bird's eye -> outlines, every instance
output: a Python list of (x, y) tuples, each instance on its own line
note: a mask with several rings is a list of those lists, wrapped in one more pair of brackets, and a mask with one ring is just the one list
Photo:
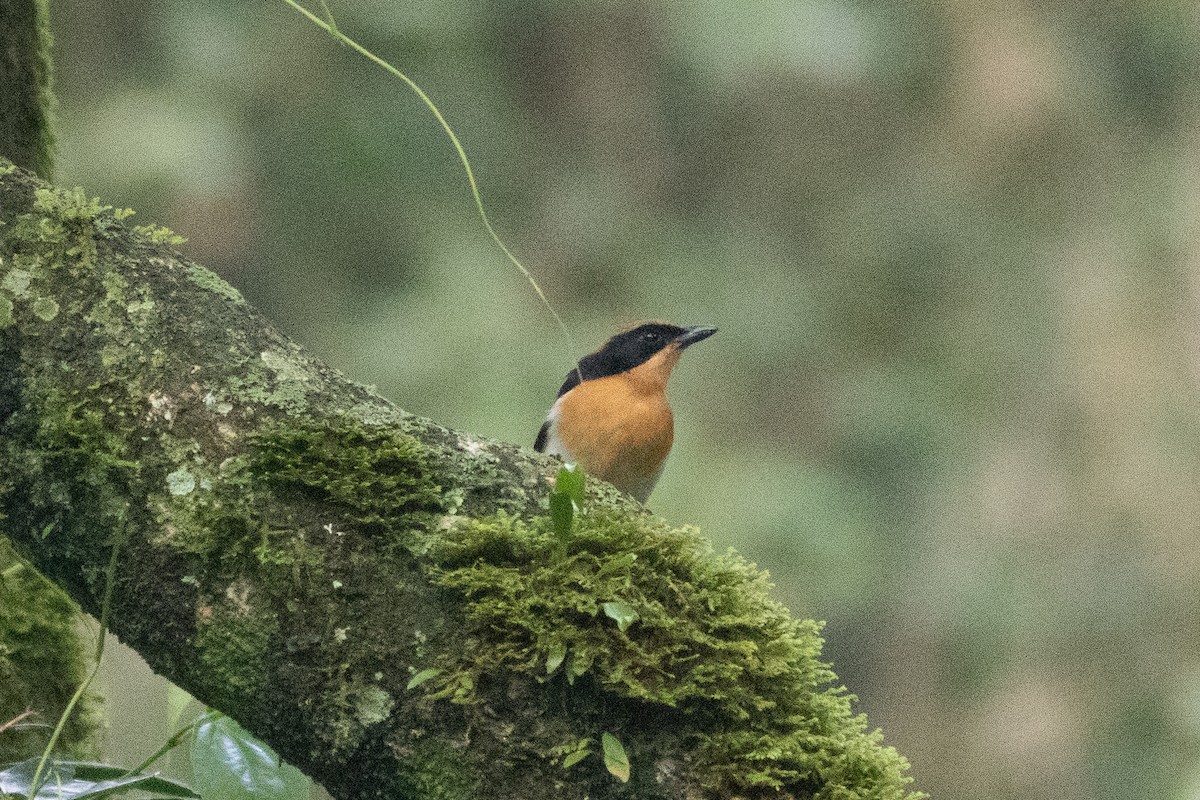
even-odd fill
[(658, 335), (654, 333), (646, 333), (643, 335), (643, 339), (648, 342), (654, 341), (658, 339)]

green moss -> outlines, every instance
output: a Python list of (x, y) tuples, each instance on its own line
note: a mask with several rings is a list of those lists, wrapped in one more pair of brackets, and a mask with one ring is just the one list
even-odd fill
[(425, 527), (443, 508), (442, 491), (434, 482), (426, 457), (425, 447), (413, 437), (388, 429), (372, 429), (347, 420), (324, 427), (303, 427), (295, 424), (258, 434), (251, 439), (252, 454), (249, 469), (275, 490), (294, 497), (305, 498), (326, 508), (344, 511), (345, 519), (377, 532), (390, 531), (398, 533)]
[(260, 692), (263, 683), (267, 678), (266, 666), (269, 662), (267, 657), (277, 632), (277, 625), (271, 618), (257, 615), (251, 604), (235, 599), (203, 610), (202, 620), (198, 627), (195, 644), (198, 655), (207, 668), (210, 685), (216, 687), (216, 695), (208, 700), (213, 705), (230, 708), (237, 698), (251, 697)]
[[(98, 541), (110, 541), (111, 533), (124, 525), (128, 510), (126, 482), (135, 478), (139, 465), (129, 454), (128, 436), (132, 424), (129, 415), (120, 409), (96, 400), (86, 391), (68, 392), (52, 389), (35, 398), (40, 412), (36, 420), (24, 414), (14, 415), (9, 424), (14, 427), (36, 425), (31, 437), (35, 448), (30, 451), (12, 450), (21, 435), (0, 444), (6, 466), (0, 473), (7, 485), (20, 486), (27, 494), (20, 506), (38, 529), (80, 534), (80, 542), (90, 539), (86, 531), (97, 529), (106, 532)], [(102, 582), (99, 568), (95, 577)]]
[(0, 296), (0, 328), (6, 327), (12, 324), (14, 320), (13, 316), (14, 306), (11, 300), (5, 296)]
[[(33, 721), (50, 725), (55, 723), (87, 671), (87, 659), (75, 629), (77, 608), (64, 593), (17, 559), (4, 538), (0, 536), (0, 725), (28, 710), (36, 712)], [(69, 719), (60, 742), (60, 751), (81, 758), (94, 757), (100, 725), (98, 696), (89, 692)], [(0, 763), (18, 761), (41, 752), (50, 728), (32, 728), (20, 730), (10, 729), (0, 736)]]
[(445, 507), (441, 489), (433, 482), (424, 447), (410, 436), (386, 429), (373, 429), (346, 419), (323, 424), (292, 422), (286, 425), (270, 425), (247, 437), (242, 454), (225, 459), (215, 470), (198, 463), (183, 464), (164, 477), (163, 508), (170, 508), (175, 545), (201, 556), (219, 556), (230, 571), (249, 564), (257, 569), (269, 568), (288, 580), (321, 566), (324, 549), (313, 542), (325, 533), (321, 529), (305, 530), (304, 519), (312, 519), (316, 510), (340, 531), (356, 530), (372, 534), (403, 534), (428, 528)]
[(326, 550), (310, 541), (303, 531), (291, 526), (269, 524), (261, 527), (258, 542), (252, 551), (259, 574), (266, 578), (275, 578), (274, 583), (289, 583), (298, 584), (321, 572), (326, 565)]
[(89, 278), (96, 256), (96, 247), (93, 234), (101, 224), (115, 225), (111, 208), (85, 195), (79, 187), (69, 191), (50, 188), (34, 189), (31, 213), (19, 214), (5, 232), (5, 246), (12, 249), (11, 268), (0, 280), (0, 287), (18, 299), (34, 299), (34, 313), (45, 321), (56, 316), (57, 301), (51, 298), (39, 299), (35, 287), (37, 281), (48, 281), (54, 272), (65, 267), (75, 276)]
[[(697, 753), (697, 767), (713, 796), (805, 788), (816, 797), (904, 798), (906, 761), (865, 729), (865, 719), (852, 713), (849, 698), (820, 658), (821, 640), (816, 622), (795, 620), (769, 597), (765, 577), (736, 555), (715, 556), (697, 533), (644, 518), (594, 512), (581, 517), (569, 542), (557, 541), (547, 518), (526, 522), (506, 516), (462, 522), (433, 550), (435, 582), (460, 594), (469, 627), (441, 664), (445, 674), (431, 681), (432, 695), (462, 703), (480, 702), (475, 688), (497, 674), (518, 674), (542, 681), (592, 682), (604, 692), (643, 708), (639, 715), (678, 714)], [(637, 618), (622, 632), (616, 618), (627, 620), (631, 609)]]
[(54, 99), (52, 91), (51, 44), (49, 24), (48, 0), (5, 5), (0, 16), (0, 52), (4, 53), (4, 91), (0, 96), (0, 150), (19, 164), (48, 179), (52, 176), (54, 143), (53, 124)]
[(185, 237), (176, 234), (168, 228), (163, 226), (149, 225), (136, 225), (131, 229), (136, 233), (142, 236), (151, 242), (158, 244), (166, 244), (175, 247), (183, 244), (187, 241)]
[[(98, 198), (89, 198), (81, 187), (76, 187), (70, 190), (51, 188), (36, 188), (33, 210), (36, 214), (45, 217), (45, 231), (56, 230), (55, 220), (65, 223), (92, 223), (102, 212), (112, 212), (112, 206), (102, 204)], [(47, 236), (48, 240), (58, 236)]]
[(463, 754), (436, 737), (421, 738), (405, 752), (402, 767), (401, 796), (415, 800), (477, 800), (481, 795), (477, 792), (478, 781)]

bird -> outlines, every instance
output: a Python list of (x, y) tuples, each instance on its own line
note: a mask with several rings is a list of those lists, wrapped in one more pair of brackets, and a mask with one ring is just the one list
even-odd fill
[(718, 329), (707, 326), (684, 327), (652, 321), (614, 335), (596, 351), (582, 358), (566, 377), (533, 446), (539, 452), (560, 456), (565, 462), (579, 464), (586, 473), (608, 482), (645, 504), (658, 480), (674, 440), (674, 417), (665, 395), (666, 383), (685, 349), (713, 335)]

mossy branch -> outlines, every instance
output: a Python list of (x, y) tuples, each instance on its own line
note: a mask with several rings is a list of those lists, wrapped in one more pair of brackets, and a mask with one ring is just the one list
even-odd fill
[[(125, 538), (112, 596), (112, 628), (165, 676), (237, 719), (339, 797), (472, 798), (902, 798), (908, 796), (905, 761), (870, 730), (821, 658), (818, 626), (791, 617), (769, 598), (763, 576), (736, 556), (715, 556), (695, 531), (671, 528), (607, 486), (589, 485), (587, 505), (564, 543), (543, 507), (555, 463), (528, 450), (456, 432), (406, 413), (323, 365), (279, 334), (225, 282), (171, 250), (163, 230), (127, 226), (127, 216), (75, 192), (54, 190), (22, 171), (0, 165), (0, 509), (6, 530), (37, 566), (90, 610), (97, 610), (105, 587), (105, 564), (118, 531)], [(619, 784), (603, 763), (615, 740), (629, 757), (631, 781)]]

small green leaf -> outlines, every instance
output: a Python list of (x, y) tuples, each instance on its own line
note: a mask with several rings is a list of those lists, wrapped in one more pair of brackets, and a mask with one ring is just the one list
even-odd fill
[(441, 670), (436, 668), (427, 668), (416, 673), (407, 684), (406, 690), (410, 690), (419, 686), (425, 682), (440, 674)]
[(567, 654), (567, 648), (565, 644), (560, 642), (552, 642), (548, 649), (546, 664), (546, 674), (552, 674), (562, 664)]
[(567, 495), (573, 500), (578, 509), (582, 510), (584, 506), (585, 472), (578, 464), (561, 467), (559, 471), (556, 482), (555, 493)]
[(623, 745), (613, 736), (605, 731), (602, 736), (602, 746), (605, 765), (608, 771), (624, 783), (629, 781), (631, 773), (631, 766)]
[(589, 749), (583, 749), (574, 752), (566, 756), (563, 760), (561, 765), (564, 770), (570, 768), (592, 754), (593, 751)]
[(569, 684), (573, 686), (576, 678), (584, 675), (588, 672), (592, 665), (595, 657), (590, 653), (577, 647), (571, 653), (565, 669), (566, 676)]
[(569, 495), (557, 492), (550, 495), (549, 500), (551, 520), (556, 535), (561, 538), (566, 538), (570, 536), (572, 528), (574, 512), (574, 504)]
[(619, 630), (623, 632), (634, 622), (638, 620), (640, 616), (636, 610), (626, 603), (619, 601), (612, 601), (603, 603), (602, 607), (606, 615), (616, 621)]
[(569, 677), (577, 677), (586, 674), (593, 662), (594, 658), (592, 654), (587, 652), (576, 649), (573, 653), (568, 669)]

